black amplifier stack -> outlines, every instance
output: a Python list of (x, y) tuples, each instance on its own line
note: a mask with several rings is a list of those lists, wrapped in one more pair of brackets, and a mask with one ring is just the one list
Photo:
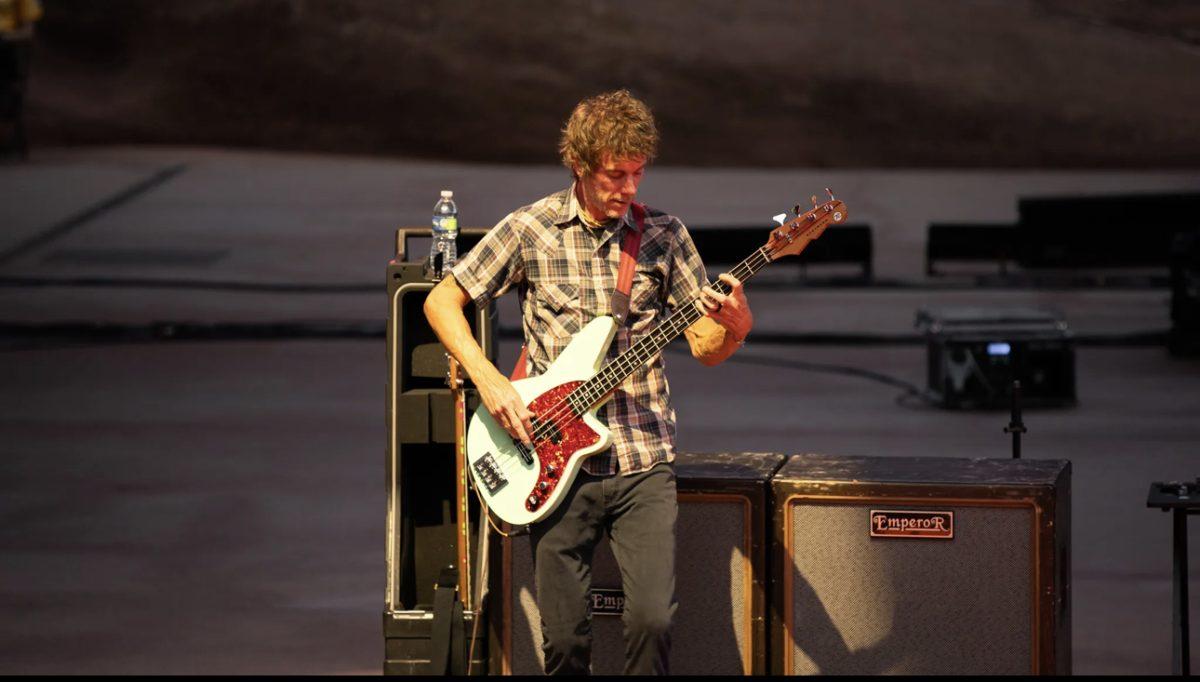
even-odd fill
[[(427, 323), (422, 309), (426, 298), (436, 283), (425, 279), (424, 261), (408, 262), (402, 260), (409, 235), (428, 236), (429, 229), (401, 230), (398, 236), (398, 258), (389, 263), (386, 270), (388, 301), (386, 417), (388, 438), (386, 464), (387, 510), (385, 610), (383, 616), (385, 643), (385, 674), (428, 674), (434, 646), (434, 608), (445, 569), (458, 564), (460, 537), (468, 537), (474, 546), (479, 520), (478, 505), (465, 500), (467, 514), (461, 513), (465, 503), (457, 497), (455, 455), (455, 408), (447, 378), (448, 366), (445, 350)], [(467, 595), (455, 593), (454, 621), (442, 640), (448, 639), (448, 672), (484, 674), (487, 668), (486, 630), (475, 625), (476, 614)], [(465, 311), (474, 336), (490, 360), (495, 358), (495, 309), (477, 310), (471, 304)], [(469, 384), (466, 389), (468, 414), (479, 402)], [(472, 574), (478, 567), (478, 547), (471, 546)], [(453, 584), (440, 589), (454, 590)]]

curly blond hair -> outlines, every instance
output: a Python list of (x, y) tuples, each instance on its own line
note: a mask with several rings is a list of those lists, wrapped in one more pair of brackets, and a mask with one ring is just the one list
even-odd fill
[(649, 162), (656, 156), (659, 136), (653, 115), (646, 104), (632, 95), (628, 90), (623, 89), (600, 94), (583, 100), (574, 108), (563, 129), (559, 147), (562, 162), (573, 175), (578, 168), (585, 175), (600, 167), (606, 153), (619, 160), (642, 156)]

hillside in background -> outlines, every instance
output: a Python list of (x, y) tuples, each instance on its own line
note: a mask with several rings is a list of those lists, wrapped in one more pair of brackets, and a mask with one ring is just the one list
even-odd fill
[(236, 146), (479, 161), (554, 163), (557, 131), (576, 100), (604, 89), (627, 86), (653, 106), (664, 132), (660, 162), (675, 165), (863, 167), (931, 166), (1038, 167), (1149, 167), (1200, 166), (1200, 3), (1183, 0), (1049, 0), (734, 2), (723, 0), (541, 0), (526, 2), (397, 2), (385, 0), (51, 0), (40, 24), (27, 112), (33, 145), (138, 143)]

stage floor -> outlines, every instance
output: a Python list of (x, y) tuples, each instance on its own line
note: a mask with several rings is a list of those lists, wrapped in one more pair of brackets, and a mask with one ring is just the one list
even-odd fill
[[(35, 325), (304, 322), (379, 329), (387, 313), (382, 277), (398, 225), (423, 225), (440, 189), (454, 188), (465, 225), (490, 225), (511, 209), (566, 184), (564, 170), (186, 149), (94, 149), (39, 152), (30, 164), (0, 166), (0, 321), (11, 332), (0, 339), (0, 605), (0, 673), (377, 673), (381, 668), (384, 573), (384, 345), (382, 340), (143, 341), (99, 343), (35, 334)], [(1078, 407), (1026, 411), (1025, 457), (1067, 459), (1073, 463), (1073, 655), (1075, 673), (1169, 673), (1171, 651), (1171, 525), (1169, 516), (1144, 507), (1149, 482), (1200, 475), (1200, 360), (1173, 360), (1161, 346), (1084, 346), (1077, 348)], [(705, 369), (675, 347), (667, 361), (682, 450), (948, 457), (1008, 457), (1007, 412), (951, 412), (896, 404), (897, 388), (851, 376), (740, 363)], [(830, 185), (849, 206), (853, 222), (873, 225), (878, 277), (922, 281), (925, 226), (929, 221), (1012, 222), (1016, 195), (1183, 190), (1200, 186), (1200, 172), (1146, 173), (696, 170), (652, 168), (641, 194), (650, 203), (676, 212), (693, 226), (758, 223)], [(930, 305), (1054, 305), (1081, 335), (1135, 334), (1169, 327), (1169, 292), (1163, 289), (993, 290), (791, 288), (777, 279), (749, 290), (759, 332), (911, 335), (915, 308)], [(922, 345), (778, 345), (757, 341), (753, 335), (739, 357), (856, 367), (923, 386), (926, 360)], [(367, 284), (379, 289), (342, 293), (180, 287), (198, 281), (229, 284)], [(1192, 615), (1200, 621), (1200, 568), (1192, 561)], [(510, 367), (518, 344), (509, 337), (500, 344), (500, 365)], [(501, 302), (500, 325), (516, 327), (512, 297)], [(90, 286), (45, 286), (46, 279), (93, 278)], [(125, 286), (130, 279), (156, 279), (156, 287)], [(1200, 524), (1191, 524), (1190, 542), (1200, 548)]]

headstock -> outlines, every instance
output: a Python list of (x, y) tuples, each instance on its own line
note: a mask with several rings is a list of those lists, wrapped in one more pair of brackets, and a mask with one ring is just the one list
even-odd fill
[(846, 220), (848, 213), (844, 203), (836, 199), (827, 187), (829, 199), (823, 203), (818, 203), (816, 196), (812, 197), (813, 208), (801, 214), (799, 204), (794, 208), (795, 218), (783, 223), (784, 214), (775, 217), (782, 224), (771, 232), (771, 236), (765, 248), (768, 256), (772, 261), (784, 256), (799, 254), (811, 241), (819, 237), (827, 226), (834, 223), (841, 223)]

